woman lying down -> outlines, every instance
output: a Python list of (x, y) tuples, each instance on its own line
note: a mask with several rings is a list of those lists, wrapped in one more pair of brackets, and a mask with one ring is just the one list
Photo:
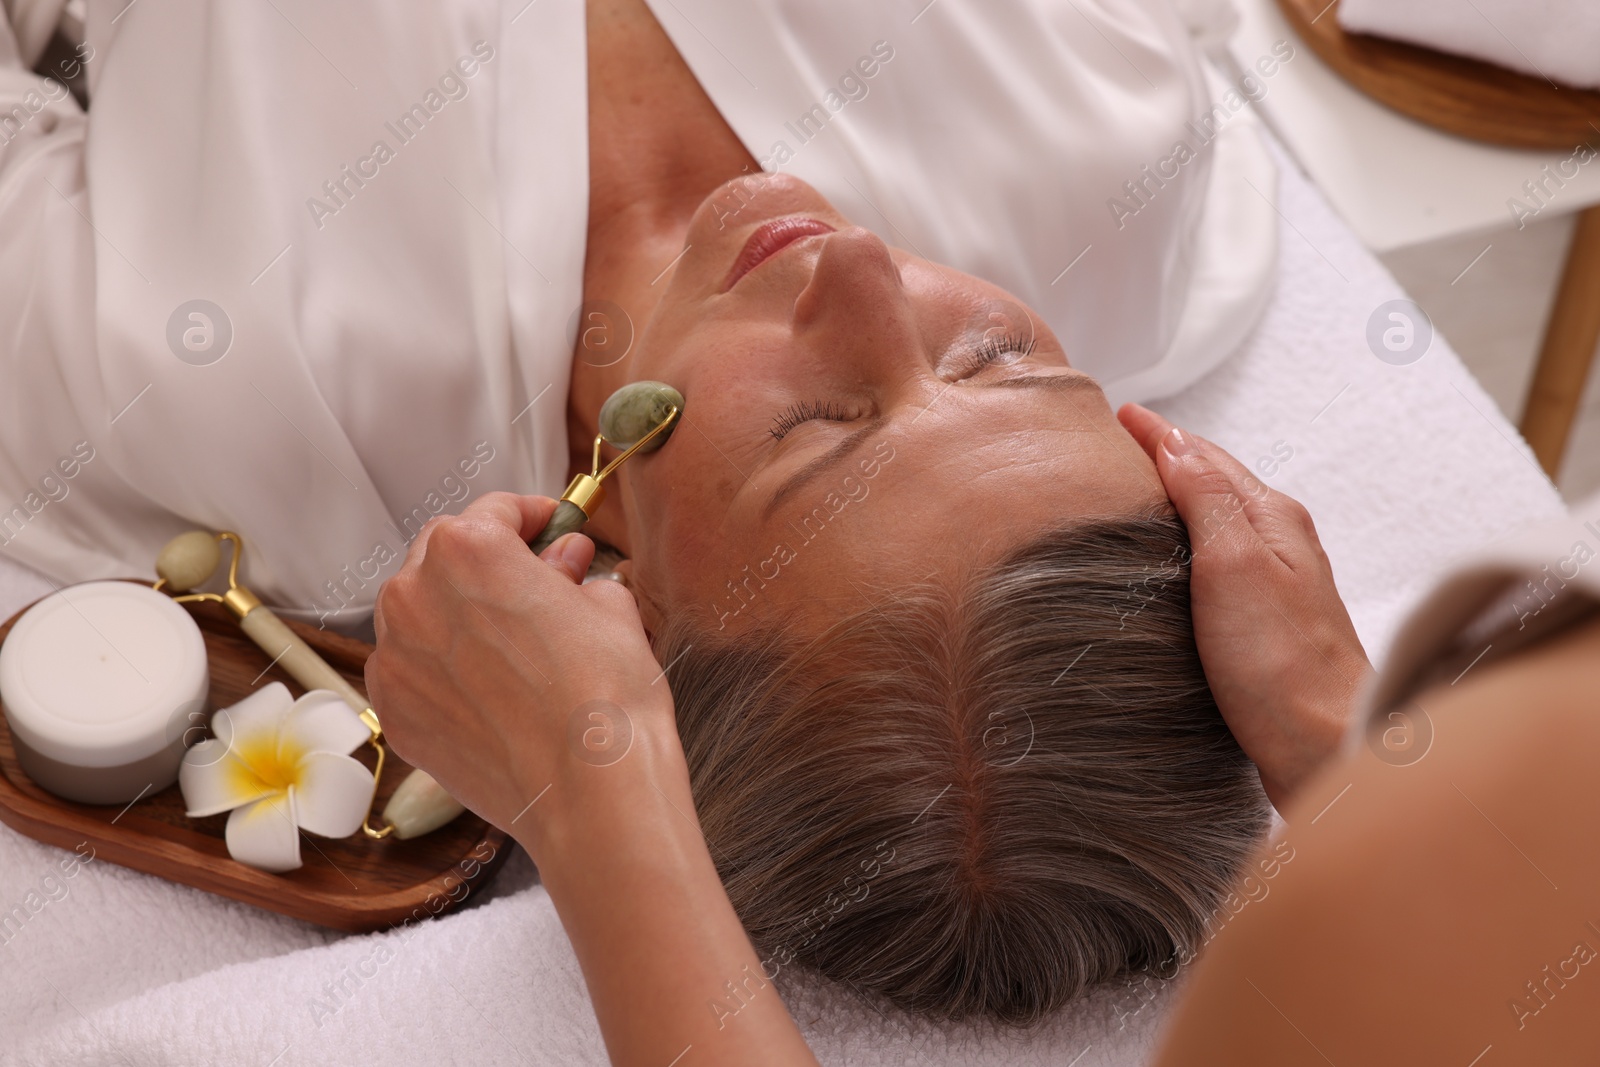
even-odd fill
[[(535, 560), (525, 547), (552, 513), (549, 498), (494, 494), (426, 528), (379, 597), (369, 683), (398, 749), (527, 846), (573, 938), (614, 1063), (666, 1063), (688, 1045), (699, 1063), (775, 1062), (798, 1041), (770, 981), (804, 966), (919, 1014), (1031, 1023), (1101, 982), (1140, 969), (1169, 972), (1193, 952), (1280, 802), (1335, 748), (1353, 691), (1368, 669), (1306, 514), (1224, 456), (1180, 466), (1176, 488), (1157, 473), (1153, 414), (1131, 406), (1120, 419), (1053, 329), (1002, 288), (890, 245), (789, 175), (740, 176), (748, 164), (642, 7), (590, 5), (591, 225), (584, 289), (650, 319), (625, 361), (575, 364), (569, 411), (577, 470), (602, 400), (629, 380), (666, 380), (686, 395), (686, 421), (664, 448), (623, 468), (622, 487), (588, 532), (627, 554), (618, 583), (577, 584), (593, 559), (590, 540), (570, 534)], [(661, 118), (638, 97), (687, 110), (697, 147), (686, 188), (642, 187), (636, 142)], [(573, 721), (626, 734), (624, 756), (596, 759), (571, 742)], [(1146, 296), (1129, 291), (1087, 316), (1145, 315)], [(1124, 108), (1162, 107), (1158, 94), (1123, 80)], [(1240, 517), (1245, 498), (1270, 515), (1263, 529)], [(1169, 37), (1164, 63), (1190, 62)]]
[[(145, 571), (164, 539), (193, 522), (243, 530), (262, 559), (257, 587), (286, 610), (356, 622), (375, 606), (369, 545), (402, 536), (377, 602), (368, 686), (398, 752), (527, 846), (573, 938), (614, 1061), (663, 1063), (692, 1043), (699, 1063), (773, 1061), (798, 1041), (777, 996), (726, 997), (803, 966), (920, 1014), (1032, 1022), (1110, 978), (1187, 958), (1280, 804), (1332, 750), (1366, 664), (1305, 511), (1135, 405), (1116, 416), (1088, 366), (1138, 396), (1185, 383), (1242, 337), (1261, 304), (1273, 232), (1252, 227), (1257, 194), (1218, 177), (1249, 149), (1227, 148), (1183, 21), (1158, 0), (1109, 15), (1065, 5), (944, 2), (928, 11), (665, 5), (670, 38), (642, 0), (348, 14), (350, 26), (318, 22), (324, 60), (382, 95), (358, 65), (373, 48), (452, 81), (390, 156), (335, 167), (364, 123), (332, 75), (265, 7), (130, 7), (101, 46), (93, 131), (65, 100), (7, 132), (12, 332), (4, 373), (28, 397), (1, 433), (8, 500), (60, 439), (90, 439), (101, 455), (42, 529), (8, 530), (7, 552), (65, 579)], [(624, 555), (616, 581), (581, 584), (595, 545), (577, 534), (530, 554), (564, 474), (587, 468), (601, 403), (623, 383), (671, 382), (688, 404), (667, 447), (631, 462), (588, 532)], [(516, 92), (558, 88), (587, 86), (586, 137), (550, 129), (587, 154), (586, 185), (571, 187), (562, 154), (527, 154), (526, 131), (573, 115), (515, 108)], [(487, 478), (505, 489), (413, 531), (411, 504), (476, 440)], [(639, 331), (622, 358), (599, 358), (571, 308), (621, 308)], [(809, 121), (760, 111), (737, 66), (769, 83), (819, 84)], [(567, 731), (597, 706), (630, 738), (620, 760), (589, 760)], [(169, 325), (192, 297), (231, 315), (227, 344)], [(333, 174), (309, 209), (262, 176)], [(57, 285), (93, 282), (97, 317), (86, 325)], [(1198, 117), (1215, 136), (1172, 163)], [(719, 67), (694, 22), (732, 51)], [(38, 374), (37, 351), (54, 351), (61, 373)], [(776, 160), (762, 138), (792, 127)], [(192, 59), (231, 46), (235, 64)]]

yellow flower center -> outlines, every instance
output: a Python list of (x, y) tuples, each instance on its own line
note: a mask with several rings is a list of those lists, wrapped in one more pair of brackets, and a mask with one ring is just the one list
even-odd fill
[(236, 741), (232, 748), (228, 771), (234, 780), (230, 783), (240, 793), (257, 793), (264, 787), (275, 793), (285, 792), (290, 786), (299, 786), (301, 760), (305, 753), (286, 738), (280, 739), (275, 732), (264, 732), (244, 742)]

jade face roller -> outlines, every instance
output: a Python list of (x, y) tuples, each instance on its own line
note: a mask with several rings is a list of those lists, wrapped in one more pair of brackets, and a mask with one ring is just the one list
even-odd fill
[[(594, 440), (591, 473), (577, 475), (567, 488), (546, 527), (529, 545), (535, 553), (541, 553), (562, 535), (580, 530), (605, 499), (604, 479), (633, 455), (657, 450), (671, 434), (684, 407), (684, 399), (678, 390), (660, 381), (640, 381), (624, 386), (612, 394), (602, 406), (598, 419), (600, 432)], [(602, 444), (624, 450), (602, 469), (600, 462)]]
[[(667, 384), (642, 380), (623, 387), (608, 397), (598, 416), (600, 433), (595, 440), (590, 474), (578, 474), (568, 486), (545, 528), (529, 545), (535, 553), (541, 552), (564, 534), (580, 530), (604, 500), (604, 479), (633, 455), (658, 449), (668, 439), (685, 405), (681, 393)], [(400, 839), (423, 835), (453, 819), (465, 809), (426, 773), (415, 769), (399, 786), (383, 810), (383, 818)], [(624, 451), (603, 468), (600, 463), (603, 443)]]
[[(306, 689), (327, 689), (339, 694), (369, 729), (377, 758), (374, 774), (374, 795), (383, 770), (385, 753), (379, 721), (367, 698), (236, 579), (245, 543), (236, 532), (194, 530), (176, 536), (163, 547), (156, 562), (157, 579), (152, 588), (173, 593), (175, 602), (209, 601), (223, 604), (237, 619), (242, 630)], [(191, 592), (210, 578), (219, 565), (221, 541), (231, 541), (234, 550), (229, 564), (227, 592), (221, 594)], [(368, 816), (361, 827), (369, 837), (382, 838), (394, 831), (392, 826), (374, 830)]]

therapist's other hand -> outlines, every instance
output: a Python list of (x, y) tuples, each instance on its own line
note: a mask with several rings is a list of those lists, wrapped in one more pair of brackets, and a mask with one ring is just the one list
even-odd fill
[[(381, 587), (375, 610), (377, 647), (364, 668), (368, 692), (394, 753), (427, 772), (464, 805), (521, 840), (533, 852), (552, 817), (596, 779), (595, 768), (625, 751), (630, 772), (681, 761), (668, 686), (652, 684), (661, 676), (631, 593), (615, 581), (581, 584), (595, 549), (582, 534), (565, 535), (536, 557), (525, 542), (541, 531), (557, 504), (549, 498), (490, 493), (455, 516), (431, 520), (413, 542), (401, 570)], [(623, 717), (601, 704), (599, 719), (577, 709), (597, 700), (621, 709)], [(549, 786), (551, 795), (530, 808)], [(625, 747), (607, 754), (606, 743)]]
[(1118, 419), (1153, 458), (1168, 494), (1188, 528), (1191, 545), (1191, 608), (1198, 651), (1217, 705), (1242, 749), (1257, 765), (1267, 796), (1279, 809), (1339, 748), (1360, 687), (1371, 668), (1333, 580), (1332, 570), (1307, 510), (1297, 501), (1265, 485), (1221, 447), (1178, 428), (1158, 414), (1133, 403), (1119, 409)]

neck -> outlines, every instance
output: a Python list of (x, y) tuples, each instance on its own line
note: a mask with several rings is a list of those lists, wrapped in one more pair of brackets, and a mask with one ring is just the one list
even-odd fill
[[(682, 249), (688, 218), (643, 220), (618, 213), (601, 226), (591, 226), (585, 274), (585, 298), (575, 342), (567, 409), (569, 460), (568, 478), (590, 472), (601, 405), (620, 387), (636, 379), (633, 367), (645, 326), (665, 291), (667, 280), (659, 275)], [(586, 526), (586, 533), (632, 556), (629, 515), (616, 473), (607, 479), (608, 498)], [(627, 344), (627, 355), (618, 360), (612, 353)], [(616, 454), (608, 451), (603, 462)]]
[[(632, 369), (645, 327), (670, 282), (668, 268), (684, 249), (689, 222), (699, 203), (723, 181), (760, 167), (721, 117), (642, 0), (588, 0), (587, 23), (590, 194), (582, 313), (574, 353), (568, 407), (569, 475), (589, 471), (601, 404), (619, 387), (639, 377)], [(614, 474), (609, 498), (588, 525), (589, 532), (631, 557), (633, 553), (627, 495)], [(630, 355), (613, 363), (611, 355), (631, 335)], [(596, 331), (586, 348), (584, 329)], [(594, 315), (609, 310), (611, 323)]]

